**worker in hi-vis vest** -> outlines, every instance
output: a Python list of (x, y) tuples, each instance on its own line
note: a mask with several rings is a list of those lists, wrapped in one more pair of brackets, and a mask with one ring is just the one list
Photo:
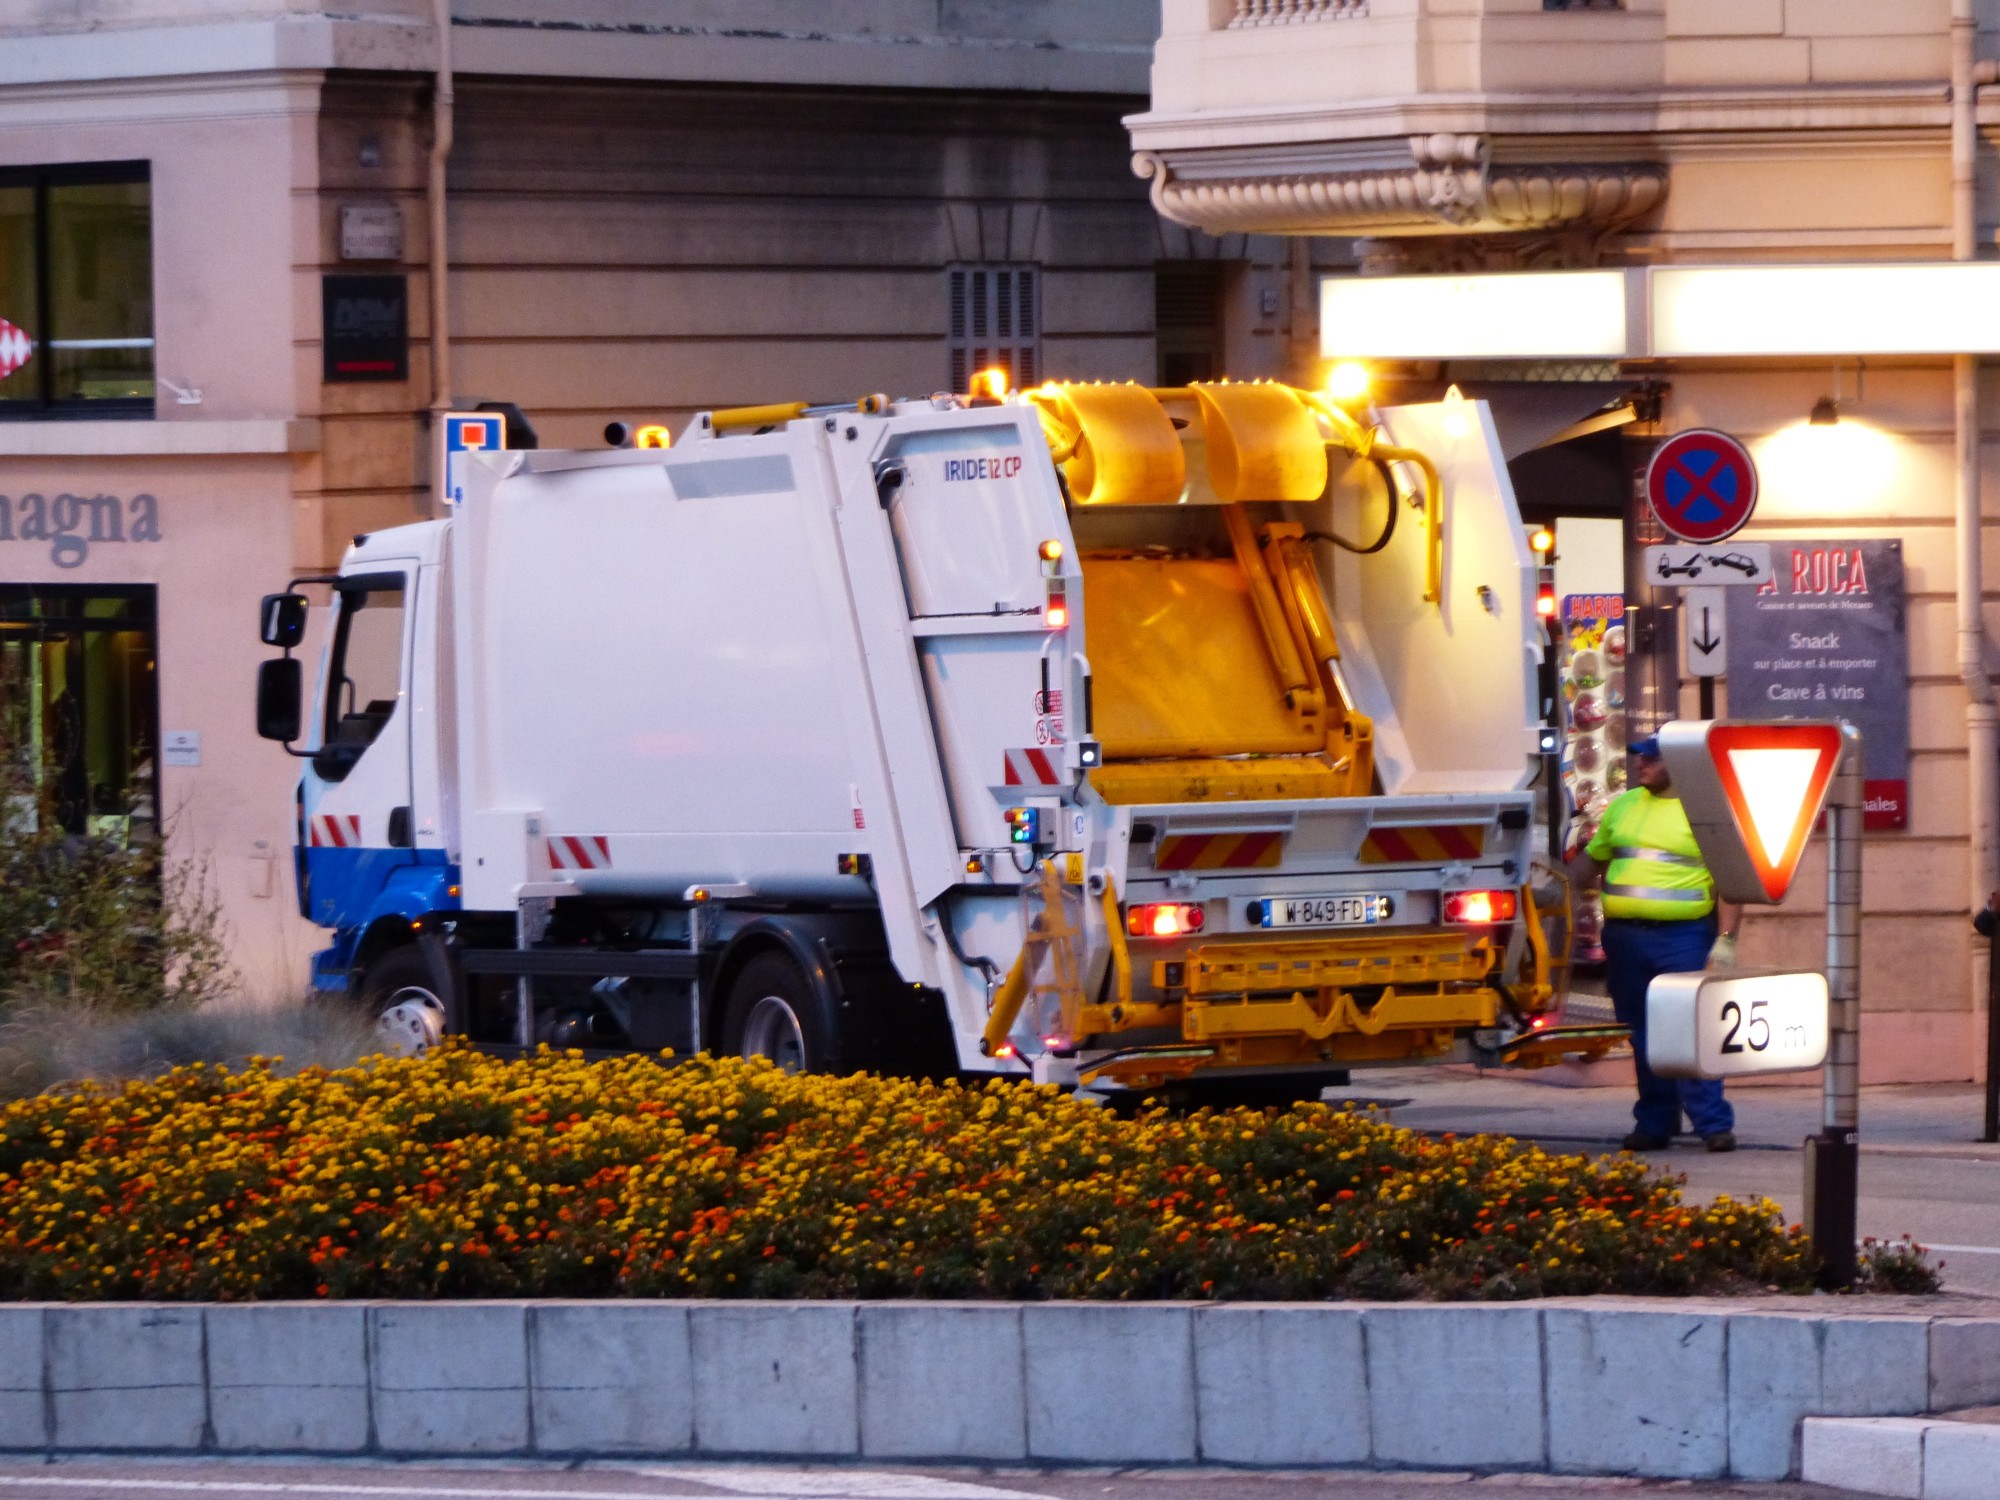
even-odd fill
[(1679, 1128), (1682, 1114), (1710, 1152), (1735, 1150), (1734, 1113), (1719, 1080), (1662, 1078), (1651, 1071), (1646, 1058), (1646, 1006), (1649, 983), (1659, 974), (1734, 967), (1739, 908), (1719, 903), (1713, 879), (1704, 864), (1687, 817), (1660, 754), (1657, 735), (1631, 743), (1634, 786), (1610, 802), (1593, 837), (1570, 862), (1570, 873), (1580, 891), (1603, 880), (1603, 942), (1607, 963), (1607, 985), (1618, 1020), (1631, 1031), (1638, 1088), (1634, 1129), (1621, 1143), (1629, 1151), (1666, 1150)]

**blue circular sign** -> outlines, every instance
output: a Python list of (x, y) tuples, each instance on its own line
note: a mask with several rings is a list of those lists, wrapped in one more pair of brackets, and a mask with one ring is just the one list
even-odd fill
[(1710, 429), (1695, 429), (1677, 434), (1659, 446), (1648, 468), (1646, 486), (1649, 505), (1665, 529), (1680, 540), (1698, 544), (1715, 543), (1735, 533), (1751, 519), (1758, 493), (1757, 468), (1746, 448), (1731, 435)]

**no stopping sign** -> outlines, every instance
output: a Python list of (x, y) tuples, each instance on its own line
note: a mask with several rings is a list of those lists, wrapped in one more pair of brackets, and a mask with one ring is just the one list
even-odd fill
[(1656, 451), (1647, 471), (1646, 489), (1650, 507), (1665, 529), (1683, 541), (1699, 544), (1718, 542), (1736, 532), (1751, 519), (1758, 493), (1757, 471), (1749, 453), (1737, 439), (1719, 431), (1695, 428), (1668, 439)]

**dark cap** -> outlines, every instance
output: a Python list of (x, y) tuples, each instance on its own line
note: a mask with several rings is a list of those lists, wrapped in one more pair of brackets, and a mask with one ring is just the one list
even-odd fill
[(1631, 742), (1628, 747), (1631, 755), (1656, 759), (1660, 757), (1660, 745), (1658, 735), (1653, 734)]

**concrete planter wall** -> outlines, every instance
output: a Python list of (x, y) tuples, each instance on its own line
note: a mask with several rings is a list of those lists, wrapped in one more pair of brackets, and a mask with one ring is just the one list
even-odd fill
[(1485, 1468), (1765, 1480), (1797, 1473), (1801, 1419), (1809, 1415), (1900, 1415), (2000, 1401), (2000, 1318), (1832, 1312), (1827, 1304), (1575, 1300), (1495, 1305), (544, 1302), (0, 1305), (0, 1449), (15, 1451), (762, 1456), (823, 1459)]

